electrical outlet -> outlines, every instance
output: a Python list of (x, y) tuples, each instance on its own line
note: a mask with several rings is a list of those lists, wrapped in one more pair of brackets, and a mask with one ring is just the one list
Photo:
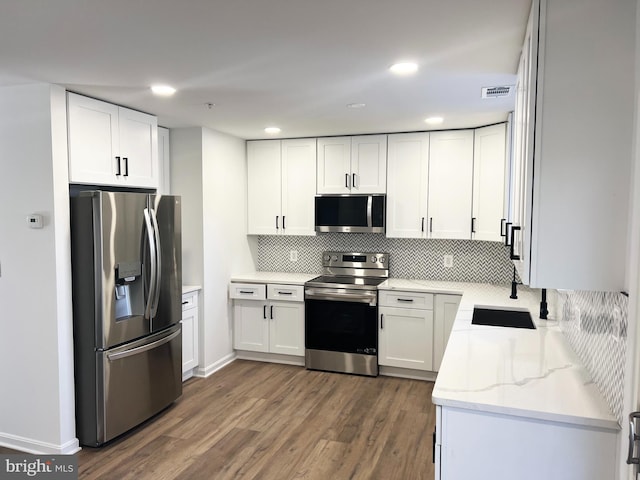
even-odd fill
[(444, 261), (443, 263), (445, 268), (452, 268), (453, 266), (453, 256), (451, 255), (444, 255)]
[(289, 253), (289, 258), (291, 262), (297, 262), (298, 260), (298, 251), (296, 250), (291, 250)]

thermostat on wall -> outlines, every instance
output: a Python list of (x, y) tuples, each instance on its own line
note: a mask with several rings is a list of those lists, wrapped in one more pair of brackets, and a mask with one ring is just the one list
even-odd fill
[(27, 221), (30, 228), (38, 229), (43, 227), (43, 219), (42, 215), (38, 214), (32, 214), (27, 216)]

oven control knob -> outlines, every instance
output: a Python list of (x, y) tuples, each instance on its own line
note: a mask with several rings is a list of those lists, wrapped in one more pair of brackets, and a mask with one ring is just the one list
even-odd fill
[(376, 256), (372, 256), (371, 258), (371, 262), (374, 263), (378, 262), (377, 261), (377, 257)]
[(381, 262), (379, 263), (385, 263), (385, 257), (381, 256), (383, 257), (380, 257), (379, 261)]
[(331, 256), (330, 255), (326, 255), (324, 258), (325, 261), (329, 261), (331, 258)]
[(337, 261), (338, 260), (338, 256), (337, 255), (333, 255), (332, 259), (333, 261)]

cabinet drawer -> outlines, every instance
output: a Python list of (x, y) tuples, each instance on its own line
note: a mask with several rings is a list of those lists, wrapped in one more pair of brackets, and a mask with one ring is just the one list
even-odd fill
[(379, 292), (379, 304), (383, 306), (422, 309), (433, 310), (433, 294), (427, 293), (413, 292), (387, 291), (384, 290)]
[(197, 307), (197, 292), (188, 292), (190, 293), (183, 294), (182, 297), (182, 309), (183, 311), (191, 309)]
[(300, 302), (304, 301), (304, 287), (301, 285), (291, 285), (271, 284), (267, 284), (267, 299), (273, 299), (289, 301), (296, 301)]
[(243, 299), (266, 300), (266, 284), (236, 283), (230, 283), (230, 298), (235, 299)]

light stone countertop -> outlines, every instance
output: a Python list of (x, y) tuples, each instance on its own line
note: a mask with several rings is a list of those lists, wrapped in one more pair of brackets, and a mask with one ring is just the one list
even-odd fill
[[(388, 279), (379, 289), (455, 294), (462, 294), (462, 299), (434, 388), (432, 397), (434, 404), (472, 410), (616, 430), (621, 429), (588, 373), (569, 345), (555, 320), (539, 320), (540, 291), (518, 286), (518, 300), (509, 299), (511, 285), (501, 285), (394, 279)], [(471, 324), (474, 305), (528, 308), (537, 326), (536, 330), (476, 325)]]
[(279, 272), (268, 272), (260, 271), (258, 272), (251, 272), (232, 276), (230, 280), (232, 282), (261, 283), (273, 283), (291, 285), (304, 285), (305, 282), (318, 276), (320, 274), (291, 273)]
[(196, 291), (201, 290), (201, 286), (197, 285), (183, 285), (182, 290), (182, 294), (190, 293)]

